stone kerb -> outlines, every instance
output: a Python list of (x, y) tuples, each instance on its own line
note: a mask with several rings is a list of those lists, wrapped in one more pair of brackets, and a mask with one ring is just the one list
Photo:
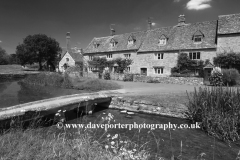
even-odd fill
[(131, 111), (135, 112), (152, 114), (159, 115), (174, 117), (179, 118), (186, 118), (187, 107), (183, 105), (182, 105), (176, 107), (172, 107), (175, 109), (170, 109), (166, 107), (164, 107), (164, 104), (158, 103), (142, 100), (134, 100), (129, 98), (117, 97), (113, 97), (110, 105), (109, 108)]

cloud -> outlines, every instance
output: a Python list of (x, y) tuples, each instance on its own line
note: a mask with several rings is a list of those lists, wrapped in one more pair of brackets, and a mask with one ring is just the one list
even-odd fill
[(191, 0), (187, 3), (186, 8), (189, 10), (201, 10), (209, 8), (211, 8), (211, 5), (209, 3), (212, 1), (210, 0)]

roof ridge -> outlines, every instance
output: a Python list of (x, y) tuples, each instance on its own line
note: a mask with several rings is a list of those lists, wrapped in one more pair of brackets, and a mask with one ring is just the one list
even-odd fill
[(240, 13), (236, 13), (234, 14), (222, 15), (217, 16), (219, 17), (223, 17), (236, 15), (240, 15)]

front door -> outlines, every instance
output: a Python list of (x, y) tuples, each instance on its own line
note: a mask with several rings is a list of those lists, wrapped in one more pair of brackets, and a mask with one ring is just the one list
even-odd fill
[(147, 68), (141, 68), (141, 75), (143, 75), (147, 76)]

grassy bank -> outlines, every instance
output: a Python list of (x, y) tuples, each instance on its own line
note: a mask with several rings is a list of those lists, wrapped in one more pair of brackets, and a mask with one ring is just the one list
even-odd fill
[(60, 87), (64, 88), (91, 91), (110, 90), (120, 89), (122, 87), (117, 84), (117, 83), (110, 81), (98, 79), (90, 78), (86, 78), (82, 77), (74, 78), (69, 77), (68, 74), (63, 74), (49, 72), (44, 73), (41, 73), (37, 75), (30, 75), (26, 78), (21, 81), (24, 83), (33, 85), (48, 86)]

